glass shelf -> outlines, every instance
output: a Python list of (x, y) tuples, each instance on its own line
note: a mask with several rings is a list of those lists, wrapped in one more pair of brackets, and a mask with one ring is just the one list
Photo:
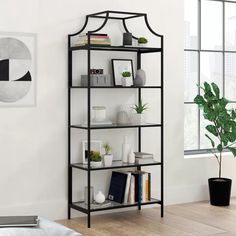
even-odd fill
[[(142, 86), (136, 87), (132, 86), (130, 87), (114, 86), (92, 86), (89, 88), (94, 89), (160, 89), (163, 87), (159, 86)], [(70, 86), (71, 89), (88, 89), (88, 87), (78, 86)]]
[[(127, 204), (122, 203), (122, 204), (112, 201), (107, 200), (107, 202), (109, 202), (112, 204), (108, 206), (101, 206), (101, 208), (100, 208), (96, 206), (96, 208), (91, 207), (90, 211), (92, 212), (99, 211), (115, 209), (129, 207), (139, 206), (138, 202), (132, 203), (125, 203)], [(83, 201), (77, 201), (79, 202), (74, 202), (71, 204), (70, 205), (71, 208), (78, 210), (85, 213), (88, 213), (88, 205)], [(145, 202), (141, 202), (140, 205), (146, 205), (157, 204), (161, 204), (161, 201), (157, 199), (151, 198), (151, 200)]]
[[(90, 129), (113, 129), (130, 128), (147, 127), (162, 127), (162, 125), (161, 124), (153, 123), (145, 123), (143, 124), (129, 124), (121, 125), (117, 124), (103, 125), (92, 125), (91, 124)], [(88, 126), (83, 124), (78, 124), (80, 125), (72, 125), (69, 127), (73, 128), (78, 129), (83, 129), (87, 130), (88, 128)]]
[[(100, 167), (91, 167), (90, 169), (91, 171), (102, 170), (113, 169), (126, 168), (142, 166), (148, 166), (161, 165), (161, 162), (155, 161), (154, 160), (149, 163), (143, 164), (139, 164), (133, 163), (135, 164), (124, 163), (121, 161), (113, 161), (111, 166), (103, 166), (103, 165)], [(74, 164), (70, 164), (70, 168), (71, 167), (88, 171), (88, 165), (81, 163), (72, 163)]]
[(70, 51), (84, 50), (88, 50), (88, 49), (92, 50), (109, 51), (114, 51), (135, 52), (146, 53), (161, 52), (162, 50), (161, 48), (153, 47), (149, 47), (131, 46), (125, 46), (121, 45), (119, 46), (115, 46), (97, 45), (99, 46), (93, 45), (80, 45), (76, 46), (76, 45), (69, 48)]

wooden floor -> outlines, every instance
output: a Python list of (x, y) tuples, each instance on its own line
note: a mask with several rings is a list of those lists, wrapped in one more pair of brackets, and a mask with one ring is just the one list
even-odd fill
[(235, 198), (231, 200), (231, 207), (214, 207), (209, 205), (208, 202), (202, 202), (187, 204), (168, 206), (165, 209), (165, 218), (160, 218), (159, 207), (144, 209), (140, 212), (135, 210), (121, 213), (115, 213), (97, 216), (92, 216), (92, 228), (87, 230), (86, 223), (86, 218), (78, 218), (70, 220), (63, 220), (58, 222), (75, 230), (86, 236), (133, 236), (188, 236), (197, 235), (202, 236), (206, 235), (227, 236), (236, 236), (236, 200)]

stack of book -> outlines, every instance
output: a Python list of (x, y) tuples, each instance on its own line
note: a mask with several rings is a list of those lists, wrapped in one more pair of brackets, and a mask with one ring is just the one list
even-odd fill
[[(111, 45), (111, 41), (110, 37), (106, 34), (90, 34), (90, 46), (109, 46)], [(75, 44), (75, 46), (79, 46), (88, 45), (88, 35), (86, 34), (82, 34), (78, 36), (78, 40)]]
[(150, 153), (138, 152), (134, 152), (135, 156), (135, 160), (136, 164), (145, 164), (152, 163), (154, 161), (153, 156), (154, 155)]
[(108, 199), (122, 204), (133, 204), (137, 202), (146, 202), (151, 200), (151, 174), (147, 172), (139, 171), (113, 171), (112, 174), (109, 191), (108, 195)]

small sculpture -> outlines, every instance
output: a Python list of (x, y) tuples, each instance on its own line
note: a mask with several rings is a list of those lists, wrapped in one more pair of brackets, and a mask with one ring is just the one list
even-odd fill
[(138, 70), (137, 71), (136, 76), (134, 80), (134, 86), (140, 87), (145, 85), (146, 83), (146, 75), (144, 70), (140, 69)]
[(101, 204), (105, 202), (105, 195), (101, 192), (103, 191), (99, 191), (96, 195), (94, 199), (96, 203)]

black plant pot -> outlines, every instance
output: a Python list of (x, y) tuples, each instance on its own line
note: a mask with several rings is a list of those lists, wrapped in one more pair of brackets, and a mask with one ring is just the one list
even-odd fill
[(230, 203), (231, 189), (232, 181), (231, 179), (223, 178), (212, 178), (208, 179), (210, 197), (210, 201), (211, 205), (218, 206), (228, 206)]

